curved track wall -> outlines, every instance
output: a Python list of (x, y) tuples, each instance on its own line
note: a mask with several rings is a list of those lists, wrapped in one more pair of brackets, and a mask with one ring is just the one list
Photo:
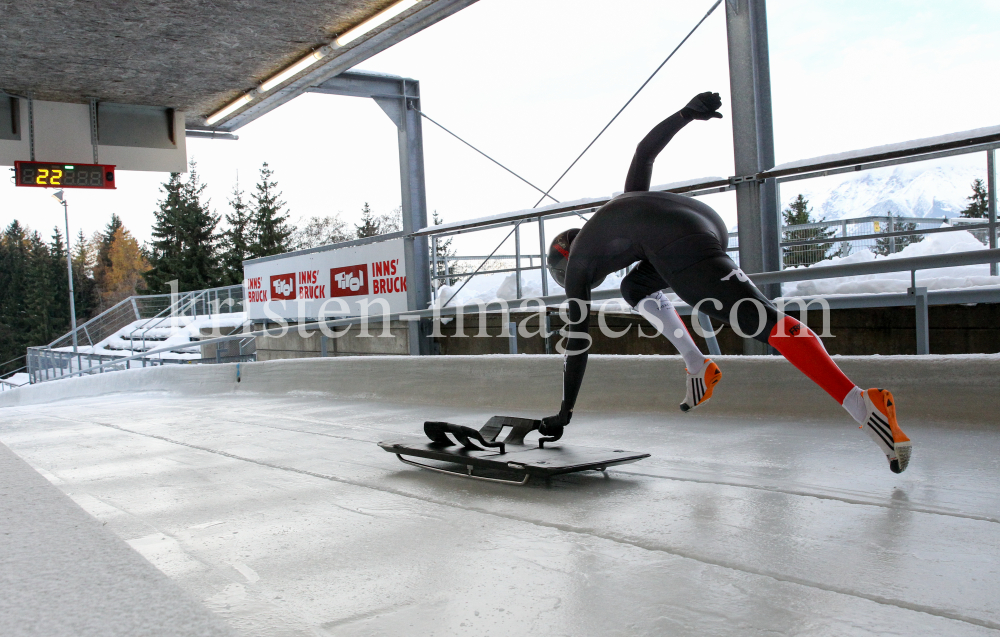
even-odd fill
[[(297, 359), (239, 364), (241, 382), (237, 382), (237, 364), (154, 367), (44, 383), (0, 394), (0, 407), (22, 405), (121, 392), (168, 392), (182, 395), (242, 392), (266, 393), (321, 392), (335, 399), (463, 406), (542, 416), (557, 411), (561, 394), (561, 357), (520, 355), (416, 357), (396, 356)], [(1000, 385), (1000, 355), (836, 357), (845, 372), (862, 387), (889, 387), (897, 397), (901, 419), (994, 427), (1000, 424), (996, 399)], [(725, 375), (711, 403), (697, 413), (755, 418), (771, 416), (817, 418), (843, 416), (841, 408), (781, 357), (724, 356), (715, 358)], [(577, 411), (631, 412), (676, 411), (682, 396), (683, 361), (677, 356), (595, 356), (591, 356)]]

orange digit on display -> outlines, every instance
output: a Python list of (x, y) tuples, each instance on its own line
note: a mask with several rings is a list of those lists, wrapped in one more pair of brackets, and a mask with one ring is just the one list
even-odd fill
[(61, 185), (60, 181), (63, 175), (63, 171), (58, 169), (52, 169), (52, 175), (50, 181), (49, 180), (50, 185)]
[(49, 171), (50, 170), (46, 169), (40, 168), (38, 177), (36, 179), (36, 184), (43, 185), (47, 185), (47, 179)]

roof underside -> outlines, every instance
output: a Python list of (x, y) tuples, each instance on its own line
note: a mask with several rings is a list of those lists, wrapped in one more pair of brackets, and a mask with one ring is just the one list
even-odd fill
[[(197, 123), (206, 115), (303, 56), (312, 48), (329, 43), (336, 36), (393, 4), (395, 0), (135, 0), (74, 1), (67, 0), (0, 1), (0, 89), (22, 95), (32, 90), (37, 99), (78, 103), (95, 96), (102, 101), (170, 107), (187, 112), (188, 123)], [(412, 9), (386, 24), (385, 28), (408, 17)]]

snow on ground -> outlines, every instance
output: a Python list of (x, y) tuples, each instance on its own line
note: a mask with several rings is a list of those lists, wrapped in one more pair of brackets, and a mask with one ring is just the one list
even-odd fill
[[(152, 319), (135, 320), (93, 346), (78, 346), (79, 353), (110, 356), (128, 356), (165, 347), (173, 347), (177, 349), (158, 355), (166, 359), (178, 359), (201, 358), (200, 350), (196, 343), (203, 329), (223, 330), (227, 332), (246, 323), (246, 312), (234, 312), (211, 315), (163, 317)], [(73, 347), (62, 347), (55, 351), (71, 352)]]
[(6, 383), (17, 386), (28, 384), (30, 380), (29, 374), (25, 372), (18, 372), (7, 377), (3, 379)]
[[(815, 280), (782, 284), (783, 297), (845, 294), (905, 293), (911, 284), (910, 271)], [(820, 268), (835, 265), (871, 262), (932, 255), (987, 250), (985, 246), (967, 230), (927, 235), (923, 241), (909, 245), (893, 255), (879, 256), (866, 249), (845, 257), (836, 257), (814, 264), (809, 268)], [(984, 286), (1000, 286), (1000, 277), (989, 276), (989, 264), (976, 265), (917, 271), (917, 285), (932, 290), (957, 289)]]

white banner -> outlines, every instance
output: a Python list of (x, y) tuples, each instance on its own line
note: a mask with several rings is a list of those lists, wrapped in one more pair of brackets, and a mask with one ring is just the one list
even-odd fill
[(268, 260), (250, 262), (244, 265), (244, 284), (247, 313), (250, 320), (281, 319), (293, 321), (340, 316), (374, 315), (407, 311), (407, 279), (404, 264), (403, 238), (398, 238), (375, 243), (304, 253), (295, 253)]

